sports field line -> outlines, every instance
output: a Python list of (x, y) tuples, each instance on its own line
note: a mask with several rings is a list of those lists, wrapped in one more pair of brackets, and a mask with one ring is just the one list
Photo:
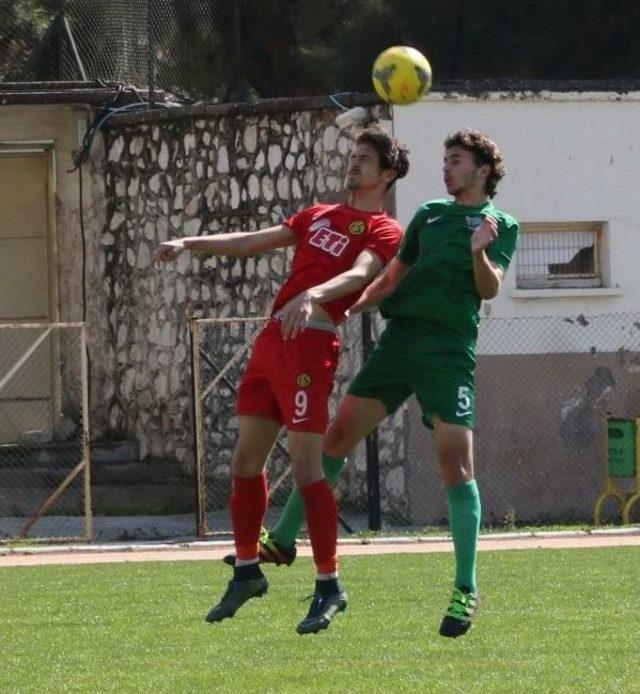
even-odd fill
[[(84, 564), (155, 561), (192, 561), (219, 560), (234, 549), (231, 541), (195, 541), (178, 544), (156, 543), (135, 543), (104, 545), (69, 545), (54, 547), (22, 547), (0, 548), (0, 567), (51, 565), (56, 564)], [(479, 551), (498, 551), (514, 549), (545, 549), (590, 548), (618, 546), (640, 546), (640, 528), (632, 528), (595, 531), (568, 531), (533, 533), (520, 533), (480, 536)], [(348, 539), (339, 541), (339, 552), (341, 556), (364, 555), (378, 555), (400, 553), (445, 553), (454, 551), (449, 537), (399, 537), (394, 538)], [(299, 545), (298, 556), (311, 557), (311, 548), (306, 540)]]

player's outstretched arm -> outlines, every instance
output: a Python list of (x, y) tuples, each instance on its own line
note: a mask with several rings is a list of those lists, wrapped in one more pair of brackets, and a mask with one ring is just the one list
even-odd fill
[(154, 262), (168, 262), (174, 260), (184, 251), (201, 252), (216, 255), (225, 255), (237, 257), (245, 257), (296, 244), (296, 237), (293, 231), (285, 225), (280, 225), (250, 232), (237, 232), (204, 236), (185, 237), (161, 243), (157, 248), (154, 257)]
[(397, 257), (392, 259), (382, 274), (378, 277), (368, 286), (360, 297), (349, 310), (349, 315), (371, 309), (378, 305), (382, 300), (392, 293), (409, 270), (410, 266), (401, 261)]

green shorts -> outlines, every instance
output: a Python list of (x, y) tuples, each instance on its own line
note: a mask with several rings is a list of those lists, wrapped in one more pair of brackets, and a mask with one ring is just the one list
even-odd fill
[(404, 318), (391, 318), (376, 347), (350, 385), (347, 392), (353, 396), (380, 400), (391, 415), (411, 394), (415, 394), (422, 410), (423, 422), (427, 427), (432, 428), (432, 419), (435, 415), (445, 422), (473, 428), (475, 421), (475, 393), (474, 378), (475, 356), (475, 341), (444, 332), (439, 326)]

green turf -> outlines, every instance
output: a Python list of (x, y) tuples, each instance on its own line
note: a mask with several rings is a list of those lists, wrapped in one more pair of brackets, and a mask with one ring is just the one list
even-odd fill
[[(623, 525), (605, 524), (598, 526), (586, 523), (559, 523), (555, 524), (549, 524), (529, 525), (525, 524), (507, 525), (483, 525), (480, 529), (481, 536), (510, 533), (572, 532), (583, 533), (605, 530), (630, 531), (640, 530), (640, 525), (636, 524)], [(345, 539), (354, 537), (365, 539), (405, 536), (410, 537), (435, 536), (451, 536), (450, 526), (448, 524), (437, 526), (428, 526), (406, 529), (401, 526), (379, 531), (363, 530), (351, 535), (342, 532), (341, 538)], [(19, 546), (19, 542), (15, 542), (14, 546)]]
[(437, 636), (437, 629), (449, 595), (452, 558), (445, 554), (342, 558), (343, 577), (351, 598), (349, 607), (324, 634), (301, 637), (294, 630), (309, 605), (299, 601), (312, 586), (312, 564), (300, 559), (292, 568), (268, 568), (272, 588), (266, 597), (249, 602), (234, 619), (215, 625), (206, 624), (202, 617), (222, 592), (229, 571), (222, 563), (184, 562), (6, 568), (0, 570), (0, 692), (209, 692), (519, 692), (637, 692), (640, 681), (639, 584), (640, 548), (620, 548), (486, 552), (480, 554), (482, 603), (477, 623), (465, 637), (452, 641)]

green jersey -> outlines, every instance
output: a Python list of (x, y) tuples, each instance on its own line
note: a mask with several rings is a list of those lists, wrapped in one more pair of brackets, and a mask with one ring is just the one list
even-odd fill
[(506, 271), (516, 246), (518, 234), (518, 223), (514, 218), (497, 209), (490, 201), (478, 206), (464, 206), (448, 200), (438, 200), (425, 203), (420, 207), (406, 230), (398, 255), (399, 260), (411, 267), (394, 292), (380, 303), (381, 314), (387, 319), (397, 317), (415, 319), (437, 325), (474, 343), (477, 336), (481, 299), (475, 286), (470, 239), (473, 231), (482, 224), (484, 216), (491, 216), (497, 220), (499, 236), (486, 250), (487, 257)]

